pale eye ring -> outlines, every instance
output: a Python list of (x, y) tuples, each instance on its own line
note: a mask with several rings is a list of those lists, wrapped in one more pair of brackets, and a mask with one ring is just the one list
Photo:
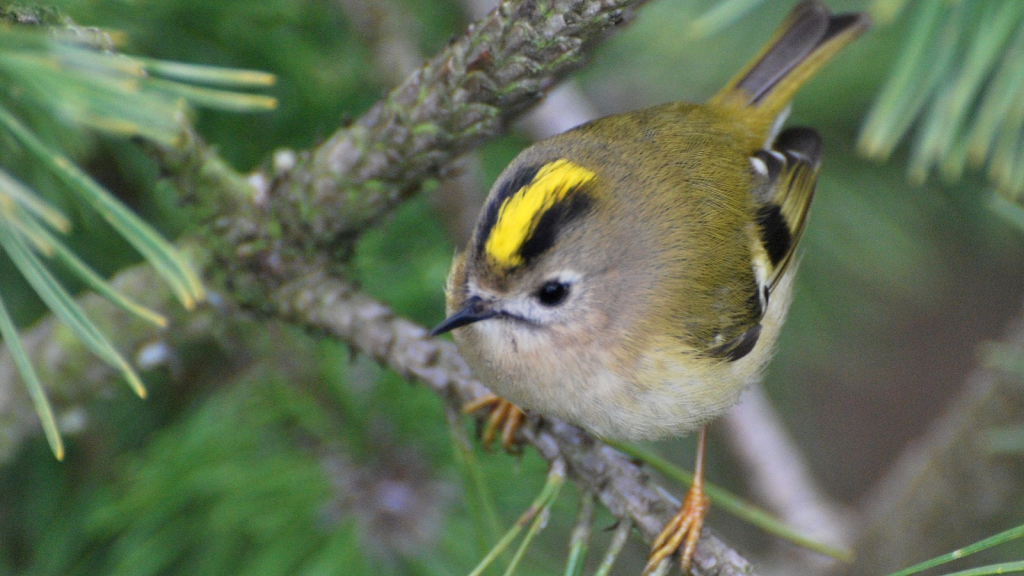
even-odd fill
[(555, 280), (551, 280), (544, 283), (536, 292), (535, 296), (540, 303), (547, 307), (555, 307), (561, 305), (565, 301), (569, 294), (570, 290), (569, 284)]

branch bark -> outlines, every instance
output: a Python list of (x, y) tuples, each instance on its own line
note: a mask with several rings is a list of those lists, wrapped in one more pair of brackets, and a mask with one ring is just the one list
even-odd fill
[[(277, 291), (273, 303), (283, 319), (319, 329), (352, 345), (355, 350), (394, 370), (405, 378), (423, 383), (456, 408), (489, 392), (485, 386), (474, 378), (452, 342), (429, 337), (427, 329), (397, 316), (385, 305), (358, 291), (348, 281), (332, 277), (324, 271), (309, 270)], [(630, 459), (579, 429), (558, 420), (532, 418), (530, 427), (521, 431), (522, 440), (529, 441), (548, 462), (563, 458), (568, 466), (570, 477), (582, 487), (593, 492), (615, 517), (631, 519), (646, 541), (652, 541), (680, 504)], [(754, 574), (753, 566), (707, 528), (699, 541), (692, 570), (696, 576)]]
[[(310, 247), (345, 255), (353, 238), (421, 188), (424, 182), (446, 176), (453, 159), (502, 131), (505, 123), (539, 101), (556, 80), (580, 64), (587, 48), (633, 17), (631, 11), (645, 0), (551, 0), (547, 2), (505, 2), (408, 77), (351, 126), (341, 129), (311, 153), (299, 155), (296, 164), (273, 174), (265, 193), (260, 195), (259, 209), (265, 220), (276, 225), (259, 227), (263, 234), (252, 240), (261, 244), (281, 238), (293, 246)], [(267, 236), (269, 229), (279, 230), (274, 237)]]

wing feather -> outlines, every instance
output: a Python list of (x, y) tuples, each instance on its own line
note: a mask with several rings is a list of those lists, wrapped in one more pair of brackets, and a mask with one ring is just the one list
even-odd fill
[(784, 131), (777, 137), (770, 150), (762, 150), (751, 156), (751, 165), (759, 184), (753, 192), (758, 233), (752, 251), (752, 265), (755, 279), (748, 302), (750, 311), (749, 321), (731, 326), (720, 335), (724, 342), (710, 347), (707, 351), (710, 355), (732, 361), (742, 358), (754, 348), (761, 334), (761, 320), (766, 312), (771, 294), (795, 260), (795, 253), (806, 227), (810, 204), (813, 198), (821, 156), (821, 138), (815, 131), (807, 128), (791, 128)]
[(817, 132), (808, 128), (791, 128), (782, 132), (772, 145), (772, 149), (758, 152), (754, 157), (766, 167), (763, 185), (758, 188), (756, 195), (760, 245), (764, 255), (758, 259), (759, 250), (755, 250), (755, 270), (760, 266), (764, 271), (760, 276), (769, 296), (793, 262), (795, 253), (806, 227), (810, 204), (813, 199), (821, 157), (821, 139)]

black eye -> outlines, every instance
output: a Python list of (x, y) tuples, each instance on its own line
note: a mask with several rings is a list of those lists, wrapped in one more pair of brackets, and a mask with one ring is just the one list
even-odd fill
[(569, 293), (569, 285), (558, 281), (548, 281), (538, 289), (536, 296), (542, 305), (550, 307), (557, 306), (564, 302)]

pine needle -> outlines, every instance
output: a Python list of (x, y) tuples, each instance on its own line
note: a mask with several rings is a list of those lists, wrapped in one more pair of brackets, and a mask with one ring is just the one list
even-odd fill
[[(802, 547), (844, 562), (853, 561), (853, 551), (848, 549), (820, 542), (798, 532), (764, 510), (718, 486), (705, 481), (705, 492), (713, 505), (769, 533)], [(630, 456), (640, 459), (666, 477), (685, 486), (692, 484), (693, 476), (689, 473), (654, 453), (638, 447), (605, 439), (606, 443)]]
[[(527, 509), (472, 571), (468, 576), (480, 576), (528, 525), (530, 532), (524, 542), (528, 543), (543, 524), (535, 521), (540, 517), (545, 518), (566, 479), (566, 468), (564, 460), (555, 460), (551, 465), (545, 484), (536, 498)], [(514, 569), (525, 550), (524, 546), (520, 546), (519, 550), (506, 572), (506, 576)]]
[[(915, 565), (891, 574), (890, 576), (909, 576), (926, 570), (1014, 540), (1024, 536), (1024, 525), (1020, 525), (962, 548)], [(952, 574), (948, 576), (980, 576), (984, 574), (997, 574), (1006, 572), (992, 572), (990, 566), (986, 566)], [(999, 566), (1017, 566), (1012, 572), (1024, 570), (1024, 562), (1017, 562)]]
[(25, 383), (42, 426), (46, 438), (55, 457), (58, 461), (63, 460), (65, 452), (64, 447), (52, 408), (41, 382), (32, 366), (15, 325), (7, 310), (2, 298), (0, 298), (0, 333), (22, 378)]

